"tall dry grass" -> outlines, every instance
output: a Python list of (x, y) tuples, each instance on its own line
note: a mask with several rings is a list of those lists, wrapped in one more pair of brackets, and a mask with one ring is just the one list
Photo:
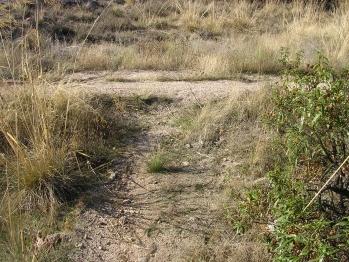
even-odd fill
[[(76, 199), (80, 193), (104, 179), (101, 173), (101, 164), (106, 164), (112, 156), (112, 151), (107, 144), (112, 140), (117, 139), (117, 129), (123, 121), (119, 113), (120, 104), (110, 95), (92, 95), (72, 91), (65, 85), (48, 83), (44, 74), (45, 64), (50, 59), (55, 62), (52, 52), (55, 48), (51, 41), (45, 39), (38, 26), (23, 32), (20, 38), (14, 41), (6, 41), (3, 32), (10, 30), (8, 24), (1, 24), (1, 67), (4, 79), (0, 91), (0, 261), (37, 261), (43, 258), (49, 250), (37, 241), (43, 237), (63, 229), (60, 225), (62, 218), (58, 219), (58, 215), (64, 219), (65, 214), (58, 214), (62, 203)], [(18, 1), (12, 7), (10, 1), (8, 12), (17, 8), (23, 8)], [(7, 79), (13, 79), (8, 83)]]
[[(349, 4), (342, 2), (337, 9), (327, 11), (312, 2), (296, 1), (287, 4), (279, 1), (268, 1), (263, 6), (249, 1), (173, 1), (161, 2), (153, 0), (142, 2), (136, 2), (127, 6), (113, 5), (107, 21), (100, 21), (107, 24), (119, 23), (123, 17), (136, 28), (142, 28), (144, 36), (138, 36), (138, 29), (118, 32), (123, 37), (136, 37), (129, 43), (103, 42), (85, 46), (78, 59), (77, 70), (107, 70), (130, 69), (165, 70), (195, 70), (201, 77), (212, 78), (228, 78), (240, 73), (277, 74), (281, 68), (279, 61), (281, 49), (289, 49), (292, 55), (303, 51), (306, 60), (310, 65), (320, 51), (330, 59), (330, 63), (337, 69), (345, 68), (348, 63), (349, 44), (347, 40), (349, 33), (348, 19), (349, 15)], [(57, 58), (62, 68), (71, 69), (72, 58), (69, 51), (72, 48), (68, 47), (52, 49), (47, 52), (46, 65), (54, 64)], [(155, 33), (160, 33), (160, 39), (148, 38)], [(103, 33), (102, 28), (99, 33)]]
[(115, 139), (115, 131), (122, 120), (118, 115), (117, 102), (110, 96), (83, 95), (64, 88), (51, 89), (36, 83), (17, 88), (14, 93), (5, 95), (0, 108), (0, 200), (2, 204), (0, 208), (0, 252), (14, 260), (25, 261), (30, 258), (37, 259), (39, 255), (35, 245), (35, 237), (40, 231), (44, 234), (50, 233), (56, 224), (56, 213), (61, 203), (75, 199), (81, 192), (102, 181), (103, 177), (98, 170), (101, 163), (107, 162), (111, 155), (107, 145), (108, 138)]
[[(293, 1), (289, 3), (278, 1), (267, 1), (262, 5), (252, 1), (239, 0), (233, 1), (181, 1), (166, 1), (150, 0), (130, 2), (126, 5), (112, 4), (103, 15), (87, 40), (98, 43), (86, 45), (77, 60), (77, 70), (115, 70), (119, 69), (180, 70), (180, 69), (197, 71), (199, 75), (209, 78), (229, 77), (238, 73), (278, 73), (281, 67), (278, 60), (281, 48), (288, 48), (291, 53), (304, 52), (306, 60), (311, 63), (318, 52), (322, 52), (338, 70), (348, 64), (349, 45), (347, 37), (349, 33), (348, 19), (349, 13), (349, 4), (343, 0), (335, 10), (326, 10), (312, 1)], [(75, 60), (74, 54), (79, 43), (70, 44), (54, 41), (46, 34), (40, 34), (41, 42), (42, 65), (44, 71), (56, 72), (56, 76), (72, 71)], [(49, 15), (56, 16), (76, 28), (76, 41), (86, 38), (87, 27), (95, 17), (93, 12), (79, 8), (73, 16), (73, 10), (66, 10), (66, 16), (56, 8), (49, 11)], [(35, 32), (32, 37), (27, 37), (15, 42), (14, 47), (7, 43), (9, 50), (17, 50), (20, 45), (32, 46), (36, 36)], [(7, 64), (4, 54), (0, 54), (0, 72), (4, 77), (11, 75), (6, 70)], [(13, 60), (16, 66), (20, 60), (21, 52), (14, 52), (15, 57), (20, 57)], [(30, 53), (39, 53), (34, 47)]]

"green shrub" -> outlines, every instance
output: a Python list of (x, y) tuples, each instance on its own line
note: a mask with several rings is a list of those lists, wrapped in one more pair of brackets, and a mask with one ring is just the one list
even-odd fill
[(349, 194), (348, 164), (344, 165), (337, 176), (321, 193), (315, 203), (307, 209), (305, 208), (311, 199), (348, 155), (349, 137), (349, 128), (347, 124), (349, 117), (349, 81), (347, 73), (337, 73), (330, 67), (327, 59), (320, 54), (315, 64), (303, 66), (301, 54), (292, 60), (286, 51), (281, 60), (285, 69), (280, 83), (273, 89), (271, 105), (267, 110), (265, 119), (267, 126), (278, 133), (278, 139), (285, 150), (285, 161), (274, 163), (273, 170), (268, 173), (269, 185), (266, 194), (254, 194), (255, 198), (251, 198), (251, 192), (261, 192), (260, 188), (250, 191), (240, 204), (239, 217), (249, 227), (255, 220), (249, 221), (244, 218), (256, 215), (256, 211), (261, 210), (258, 203), (268, 202), (264, 210), (271, 210), (269, 215), (264, 211), (264, 217), (269, 217), (270, 230), (267, 236), (275, 261), (331, 261), (336, 260), (347, 261), (348, 257), (348, 242), (347, 238), (349, 225), (347, 216), (349, 211), (347, 198)]
[(348, 193), (347, 165), (341, 170), (339, 176), (330, 183), (321, 194), (317, 203), (308, 210), (303, 210), (312, 197), (347, 156), (349, 143), (349, 128), (347, 124), (349, 117), (349, 82), (346, 74), (337, 73), (330, 67), (327, 59), (319, 53), (318, 62), (311, 66), (301, 67), (302, 58), (300, 55), (292, 61), (285, 51), (282, 60), (285, 69), (281, 85), (274, 90), (273, 97), (273, 108), (269, 114), (269, 125), (278, 131), (285, 144), (288, 163), (279, 167), (269, 174), (271, 185), (269, 196), (275, 221), (274, 241), (273, 246), (277, 261), (302, 261), (330, 259), (343, 259), (348, 247), (344, 246), (347, 241), (343, 236), (347, 226), (345, 215), (348, 211), (345, 198)]

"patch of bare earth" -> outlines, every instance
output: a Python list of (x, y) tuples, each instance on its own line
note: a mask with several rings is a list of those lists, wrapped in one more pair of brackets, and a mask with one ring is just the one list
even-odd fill
[[(161, 174), (148, 173), (146, 164), (151, 153), (157, 150), (161, 141), (175, 137), (179, 130), (171, 125), (170, 120), (179, 115), (183, 107), (227, 96), (232, 92), (238, 93), (247, 89), (256, 90), (262, 84), (258, 81), (210, 81), (194, 82), (174, 81), (162, 82), (140, 78), (135, 82), (117, 82), (108, 80), (106, 74), (100, 75), (79, 75), (73, 82), (76, 88), (81, 88), (86, 91), (114, 93), (125, 96), (136, 95), (145, 95), (164, 96), (172, 98), (174, 102), (161, 105), (137, 115), (138, 120), (145, 126), (139, 133), (130, 137), (124, 146), (122, 157), (116, 159), (110, 182), (93, 190), (86, 196), (88, 204), (83, 208), (76, 224), (75, 235), (76, 248), (72, 256), (73, 261), (262, 261), (264, 249), (258, 244), (247, 240), (241, 241), (223, 219), (223, 202), (224, 178), (213, 164), (214, 156), (200, 153), (194, 144), (182, 152), (187, 158), (180, 167)], [(128, 73), (135, 77), (136, 73)]]

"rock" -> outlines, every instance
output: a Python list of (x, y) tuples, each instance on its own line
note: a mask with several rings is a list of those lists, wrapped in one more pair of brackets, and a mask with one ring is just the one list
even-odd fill
[(84, 243), (79, 243), (79, 245), (78, 243), (76, 247), (80, 249), (85, 249), (86, 247)]
[(85, 7), (91, 10), (94, 10), (98, 8), (99, 6), (100, 8), (100, 5), (97, 0), (92, 0), (88, 1), (85, 5)]
[(106, 226), (107, 224), (107, 222), (105, 221), (100, 221), (99, 224), (101, 226)]
[(108, 178), (109, 181), (113, 181), (116, 177), (116, 173), (114, 171), (110, 170), (108, 170), (109, 177)]
[(273, 223), (269, 223), (267, 226), (267, 230), (270, 232), (274, 232), (275, 230), (275, 224)]
[(189, 143), (184, 146), (188, 149), (194, 147)]
[(125, 199), (124, 201), (123, 199), (123, 204), (131, 204), (132, 202), (132, 200), (130, 199)]
[(191, 164), (187, 161), (183, 161), (185, 162), (182, 162), (182, 165), (185, 167), (187, 167)]

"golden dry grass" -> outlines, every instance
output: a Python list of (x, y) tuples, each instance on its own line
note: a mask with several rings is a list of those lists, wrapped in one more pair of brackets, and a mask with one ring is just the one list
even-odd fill
[[(349, 5), (343, 1), (336, 10), (327, 11), (312, 2), (294, 1), (288, 4), (277, 1), (268, 1), (263, 5), (244, 0), (228, 1), (166, 1), (150, 0), (129, 2), (125, 5), (112, 4), (105, 12), (92, 31), (88, 39), (97, 43), (84, 46), (74, 70), (115, 70), (119, 69), (178, 70), (183, 69), (196, 71), (208, 78), (226, 78), (238, 73), (278, 73), (281, 67), (278, 60), (281, 48), (288, 48), (292, 54), (303, 51), (307, 63), (311, 63), (316, 57), (317, 52), (322, 52), (338, 70), (348, 65)], [(41, 45), (44, 71), (71, 71), (74, 64), (76, 49), (61, 43), (57, 44), (44, 34), (39, 34), (43, 39)], [(62, 30), (68, 25), (72, 25), (70, 30), (76, 30), (75, 41), (85, 38), (88, 29), (95, 17), (94, 13), (85, 9), (69, 10), (62, 13), (59, 8), (52, 8), (47, 15), (63, 19)], [(0, 54), (0, 70), (3, 76), (8, 76), (4, 54)], [(30, 46), (30, 39), (26, 36), (24, 40), (25, 46)], [(15, 52), (15, 56), (20, 56), (21, 52)], [(17, 40), (15, 47), (20, 45)]]
[(57, 227), (57, 211), (60, 203), (76, 198), (82, 192), (103, 178), (94, 170), (97, 166), (95, 159), (111, 156), (106, 142), (110, 135), (109, 129), (116, 129), (119, 120), (116, 101), (110, 96), (89, 96), (63, 88), (51, 89), (41, 83), (35, 83), (16, 88), (13, 93), (4, 96), (0, 108), (0, 186), (1, 192), (0, 199), (1, 203), (0, 212), (0, 252), (12, 261), (38, 260), (40, 256), (37, 252), (35, 241), (36, 234), (40, 232), (47, 234)]
[[(141, 20), (145, 28), (151, 28), (154, 20), (160, 19), (177, 29), (172, 33), (178, 34), (179, 37), (149, 42), (145, 40), (127, 46), (116, 44), (100, 44), (86, 47), (85, 52), (79, 59), (79, 69), (100, 70), (123, 68), (128, 69), (147, 69), (154, 70), (165, 69), (170, 70), (187, 69), (197, 71), (208, 77), (223, 78), (239, 73), (278, 73), (281, 67), (278, 61), (281, 49), (285, 48), (290, 50), (293, 55), (299, 52), (303, 52), (307, 62), (310, 63), (316, 58), (317, 52), (322, 52), (337, 69), (345, 67), (348, 63), (349, 42), (347, 38), (349, 34), (349, 5), (344, 3), (334, 11), (326, 12), (314, 4), (306, 4), (296, 1), (290, 4), (277, 3), (272, 1), (261, 7), (244, 1), (231, 1), (224, 4), (211, 2), (205, 5), (202, 1), (176, 1), (172, 4), (166, 3), (147, 13)], [(132, 7), (141, 10), (139, 2)], [(142, 5), (150, 7), (149, 1)], [(149, 21), (145, 17), (150, 16)], [(165, 12), (164, 16), (159, 15)]]

